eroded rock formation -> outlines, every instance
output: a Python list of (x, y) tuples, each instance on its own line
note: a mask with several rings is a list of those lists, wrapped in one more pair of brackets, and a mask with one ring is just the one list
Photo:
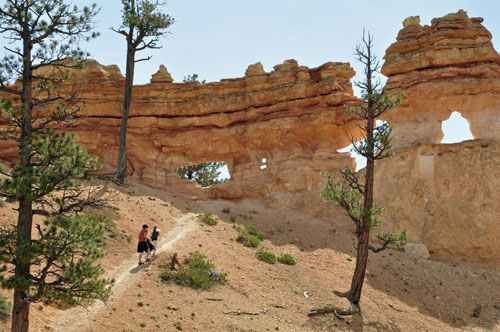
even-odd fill
[[(296, 60), (287, 60), (269, 73), (264, 72), (259, 64), (249, 66), (245, 77), (205, 84), (191, 83), (174, 83), (164, 66), (152, 77), (151, 84), (134, 86), (128, 125), (127, 144), (128, 172), (131, 178), (155, 187), (192, 192), (199, 197), (222, 197), (232, 199), (251, 197), (270, 200), (286, 195), (314, 192), (314, 200), (319, 196), (320, 170), (336, 170), (352, 164), (350, 156), (335, 151), (349, 144), (346, 133), (355, 130), (355, 120), (345, 112), (345, 105), (359, 102), (353, 95), (350, 79), (355, 73), (347, 63), (328, 63), (313, 69), (298, 65)], [(91, 60), (86, 68), (72, 72), (71, 86), (65, 86), (66, 90), (80, 89), (79, 98), (85, 101), (79, 114), (80, 118), (70, 129), (79, 136), (79, 142), (92, 153), (99, 156), (105, 172), (114, 172), (116, 165), (124, 80), (115, 67), (103, 66)], [(174, 170), (178, 167), (207, 161), (223, 161), (227, 163), (231, 177), (231, 182), (201, 190), (191, 181), (180, 180)], [(5, 158), (9, 150), (5, 147), (0, 153)], [(304, 206), (303, 199), (296, 198), (298, 206)]]
[[(148, 84), (134, 87), (128, 130), (128, 170), (131, 178), (154, 187), (191, 193), (196, 198), (259, 199), (276, 208), (299, 209), (329, 220), (350, 222), (337, 210), (324, 204), (319, 196), (322, 170), (338, 170), (354, 163), (348, 155), (335, 152), (350, 143), (346, 134), (356, 135), (356, 121), (345, 113), (346, 106), (360, 103), (353, 95), (350, 79), (355, 75), (349, 64), (329, 62), (317, 68), (301, 67), (295, 60), (288, 60), (267, 74), (260, 63), (249, 65), (244, 77), (203, 84), (197, 82), (175, 83), (163, 65)], [(391, 93), (406, 95), (401, 105), (387, 113), (387, 119), (394, 128), (396, 155), (377, 164), (375, 196), (379, 204), (387, 206), (385, 230), (408, 228), (411, 242), (424, 242), (433, 258), (455, 261), (465, 260), (484, 263), (499, 269), (500, 233), (498, 197), (500, 193), (500, 57), (491, 44), (491, 35), (481, 24), (482, 18), (469, 18), (464, 11), (433, 20), (431, 26), (421, 26), (419, 17), (406, 18), (395, 42), (387, 50), (383, 72), (388, 78), (387, 87)], [(81, 117), (71, 129), (79, 135), (80, 141), (90, 152), (99, 156), (106, 172), (114, 172), (117, 159), (124, 79), (116, 66), (103, 66), (91, 60), (87, 68), (72, 73), (72, 83), (62, 89), (71, 90), (78, 88), (83, 101)], [(178, 167), (208, 161), (226, 161), (232, 181), (203, 189), (188, 181), (179, 179), (174, 170)], [(441, 121), (448, 119), (452, 111), (459, 111), (469, 122), (475, 141), (449, 145), (439, 145), (442, 138)], [(0, 159), (13, 159), (16, 151), (13, 145), (0, 140)]]
[[(412, 17), (405, 20), (395, 42), (387, 49), (382, 72), (388, 76), (387, 87), (391, 93), (397, 95), (404, 93), (403, 103), (397, 108), (390, 110), (386, 117), (393, 127), (396, 156), (377, 164), (376, 181), (376, 198), (378, 203), (387, 207), (385, 230), (407, 228), (411, 241), (422, 242), (428, 247), (432, 257), (455, 262), (464, 261), (481, 262), (500, 269), (499, 251), (500, 225), (499, 218), (500, 208), (496, 202), (500, 192), (500, 57), (491, 44), (491, 34), (482, 25), (482, 18), (469, 18), (464, 10), (432, 20), (431, 26), (421, 26), (419, 17)], [(469, 121), (471, 131), (476, 140), (457, 144), (439, 145), (443, 137), (442, 123), (454, 111), (458, 111)]]
[(472, 134), (477, 139), (487, 139), (500, 141), (500, 57), (493, 47), (490, 33), (481, 23), (483, 18), (469, 18), (463, 10), (440, 18), (433, 19), (431, 25), (421, 26), (418, 17), (411, 17), (404, 21), (404, 27), (397, 36), (397, 40), (386, 51), (382, 73), (388, 77), (387, 87), (390, 92), (396, 95), (405, 94), (405, 98), (399, 108), (391, 110), (386, 117), (392, 124), (396, 148), (422, 143), (440, 143), (443, 137), (441, 122), (449, 118), (452, 111), (458, 111), (468, 120)]

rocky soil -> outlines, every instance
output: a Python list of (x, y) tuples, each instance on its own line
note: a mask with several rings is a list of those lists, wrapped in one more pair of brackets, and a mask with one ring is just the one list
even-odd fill
[[(325, 221), (306, 214), (269, 209), (248, 200), (233, 202), (223, 200), (197, 201), (190, 197), (133, 184), (123, 187), (108, 184), (110, 190), (116, 191), (115, 208), (100, 212), (108, 214), (117, 227), (110, 227), (107, 255), (101, 263), (116, 280), (112, 299), (107, 304), (97, 303), (88, 309), (80, 308), (60, 309), (40, 304), (31, 305), (31, 331), (317, 331), (500, 331), (500, 275), (491, 270), (466, 268), (414, 257), (401, 251), (391, 250), (370, 257), (362, 301), (363, 314), (348, 317), (343, 321), (332, 315), (308, 317), (307, 312), (313, 308), (330, 304), (341, 306), (348, 305), (333, 294), (333, 290), (348, 290), (354, 267), (354, 232), (339, 226), (339, 216)], [(182, 258), (195, 251), (203, 252), (215, 265), (215, 270), (228, 274), (228, 283), (206, 291), (198, 291), (162, 282), (159, 275), (175, 251)], [(276, 254), (291, 253), (298, 263), (294, 266), (278, 264), (271, 265), (257, 260), (254, 249), (247, 248), (235, 241), (238, 232), (233, 228), (234, 223), (253, 225), (267, 235), (261, 246)], [(163, 233), (160, 242), (160, 250), (153, 263), (137, 266), (136, 237), (143, 223), (157, 224)], [(3, 224), (15, 221), (14, 205), (7, 203), (0, 207), (0, 219)], [(204, 224), (197, 215), (205, 210), (219, 215), (220, 221), (215, 227)], [(9, 331), (10, 321), (0, 325), (0, 331)], [(12, 293), (1, 291), (10, 297)]]

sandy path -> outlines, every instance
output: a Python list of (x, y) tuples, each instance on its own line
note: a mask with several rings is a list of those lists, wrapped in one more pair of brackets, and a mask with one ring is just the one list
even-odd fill
[[(106, 308), (106, 304), (98, 300), (94, 305), (86, 309), (81, 307), (78, 307), (62, 311), (60, 315), (54, 319), (52, 326), (55, 332), (63, 332), (80, 331), (88, 325), (100, 310)], [(140, 278), (141, 272), (150, 264), (146, 264), (138, 266), (137, 261), (137, 255), (135, 254), (128, 259), (124, 260), (116, 270), (112, 273), (111, 277), (115, 279), (115, 283), (113, 290), (112, 297), (108, 303), (111, 303), (125, 291), (130, 284)], [(171, 249), (177, 241), (181, 239), (196, 228), (197, 224), (195, 221), (196, 214), (189, 213), (179, 218), (174, 218), (175, 223), (174, 228), (165, 235), (161, 240), (161, 244), (157, 250), (157, 254)]]

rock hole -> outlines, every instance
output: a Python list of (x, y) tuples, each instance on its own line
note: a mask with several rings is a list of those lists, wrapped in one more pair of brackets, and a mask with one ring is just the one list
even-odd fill
[(267, 158), (262, 158), (261, 160), (262, 164), (260, 165), (260, 169), (263, 170), (267, 169)]
[(230, 177), (229, 171), (226, 162), (215, 161), (217, 162), (207, 162), (194, 165), (186, 166), (182, 166), (176, 169), (175, 171), (181, 179), (195, 180), (200, 187), (206, 187), (211, 185), (218, 184), (229, 181)]
[(356, 167), (355, 171), (358, 171), (366, 166), (366, 159), (360, 155), (357, 154), (353, 148), (353, 144), (350, 144), (350, 145), (342, 149), (337, 150), (337, 152), (342, 153), (348, 152), (352, 155), (350, 156), (355, 159)]
[(442, 122), (442, 129), (444, 137), (441, 143), (444, 144), (456, 143), (468, 140), (474, 139), (474, 136), (472, 135), (468, 121), (464, 118), (463, 118), (459, 112), (453, 112), (448, 120)]

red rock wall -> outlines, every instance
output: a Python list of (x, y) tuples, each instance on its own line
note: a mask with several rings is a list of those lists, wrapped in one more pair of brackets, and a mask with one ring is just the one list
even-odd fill
[[(128, 120), (127, 147), (128, 171), (131, 178), (154, 187), (193, 192), (202, 197), (207, 196), (227, 198), (255, 197), (273, 199), (284, 194), (289, 195), (314, 191), (317, 199), (322, 170), (336, 170), (352, 164), (350, 157), (335, 151), (350, 144), (345, 133), (353, 130), (355, 123), (345, 112), (345, 105), (359, 101), (353, 96), (350, 79), (355, 73), (348, 63), (328, 63), (313, 69), (298, 65), (295, 60), (287, 60), (269, 73), (265, 73), (260, 64), (250, 66), (245, 77), (204, 84), (192, 83), (184, 84), (174, 83), (164, 67), (153, 76), (151, 84), (135, 86)], [(87, 68), (72, 72), (72, 84), (64, 89), (79, 89), (79, 96), (84, 102), (78, 120), (71, 129), (79, 136), (79, 142), (92, 153), (98, 155), (106, 172), (114, 172), (117, 159), (124, 79), (115, 66), (106, 67), (90, 60)], [(223, 161), (227, 163), (231, 177), (230, 182), (201, 191), (190, 181), (181, 181), (174, 170), (178, 167), (207, 161)], [(267, 166), (263, 171), (260, 167), (265, 157)], [(8, 150), (2, 149), (4, 159)]]

